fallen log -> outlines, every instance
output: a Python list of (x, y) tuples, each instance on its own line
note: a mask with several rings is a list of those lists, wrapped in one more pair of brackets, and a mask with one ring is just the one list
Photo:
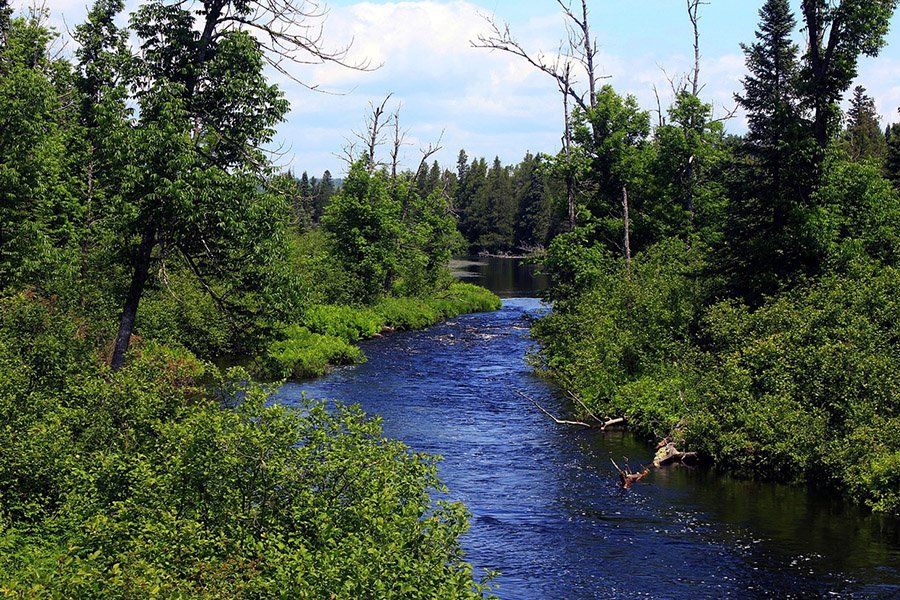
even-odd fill
[[(652, 467), (658, 469), (676, 463), (688, 464), (694, 462), (698, 459), (698, 453), (694, 452), (685, 452), (678, 450), (670, 438), (664, 438), (657, 446)], [(629, 468), (626, 460), (626, 470), (621, 469), (614, 461), (612, 461), (618, 473), (623, 488), (628, 489), (635, 483), (647, 475), (650, 471), (650, 467), (645, 467), (644, 470), (638, 473), (632, 473)]]
[(666, 438), (657, 445), (657, 451), (654, 457), (653, 465), (657, 468), (675, 463), (688, 463), (696, 461), (698, 456), (696, 452), (685, 452), (678, 450), (674, 443), (670, 439)]

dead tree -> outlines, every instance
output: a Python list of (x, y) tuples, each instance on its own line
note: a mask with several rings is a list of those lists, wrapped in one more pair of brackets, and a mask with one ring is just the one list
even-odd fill
[(383, 120), (386, 110), (386, 106), (393, 93), (389, 93), (379, 106), (370, 102), (371, 114), (367, 118), (367, 128), (364, 134), (357, 133), (356, 135), (365, 143), (367, 164), (367, 170), (370, 175), (374, 172), (378, 164), (376, 160), (376, 149), (385, 142), (383, 130), (390, 122), (390, 118)]
[(626, 264), (626, 272), (629, 278), (631, 275), (631, 256), (630, 233), (630, 225), (629, 204), (627, 187), (623, 185), (622, 194), (623, 217), (624, 231), (623, 241)]
[(401, 130), (400, 123), (400, 106), (398, 106), (391, 118), (393, 125), (393, 137), (391, 149), (391, 175), (392, 179), (396, 179), (397, 175), (400, 151), (405, 142), (407, 131)]
[(567, 214), (568, 226), (571, 231), (575, 226), (575, 178), (572, 166), (571, 152), (572, 140), (572, 133), (569, 104), (569, 97), (567, 91), (570, 87), (571, 79), (571, 62), (566, 62), (563, 71), (563, 80), (556, 80), (563, 99), (564, 115), (564, 133), (562, 138), (563, 150), (566, 165), (565, 176), (567, 200)]
[[(575, 225), (575, 182), (571, 161), (571, 127), (570, 100), (584, 112), (596, 106), (596, 84), (603, 77), (597, 74), (595, 61), (599, 47), (591, 34), (586, 0), (580, 0), (580, 11), (574, 8), (571, 1), (556, 0), (564, 15), (567, 36), (556, 55), (548, 58), (543, 52), (530, 52), (513, 36), (507, 23), (500, 24), (492, 17), (484, 16), (491, 29), (490, 34), (478, 36), (476, 40), (471, 42), (473, 47), (507, 52), (524, 60), (538, 70), (553, 78), (562, 96), (564, 115), (563, 153), (566, 163), (567, 213), (569, 229), (573, 229)], [(587, 80), (587, 90), (578, 90), (572, 71), (573, 64), (581, 65)], [(599, 140), (600, 133), (592, 123), (592, 132), (595, 140)]]
[(701, 58), (699, 40), (699, 12), (700, 6), (709, 4), (709, 2), (705, 2), (701, 0), (686, 0), (689, 19), (692, 25), (693, 35), (694, 63), (691, 78), (691, 95), (698, 96), (701, 90), (699, 81), (700, 67), (700, 60)]

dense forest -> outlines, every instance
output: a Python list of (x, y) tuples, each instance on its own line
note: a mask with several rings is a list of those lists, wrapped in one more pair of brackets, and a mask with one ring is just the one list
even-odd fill
[[(694, 453), (736, 472), (782, 481), (803, 481), (842, 492), (877, 511), (900, 514), (900, 263), (899, 135), (895, 124), (882, 131), (873, 101), (862, 87), (855, 87), (845, 115), (838, 107), (856, 78), (859, 59), (879, 53), (896, 1), (836, 2), (803, 0), (799, 24), (787, 0), (766, 0), (761, 10), (756, 40), (743, 46), (748, 71), (736, 100), (747, 115), (749, 130), (744, 136), (729, 136), (702, 98), (696, 70), (677, 91), (673, 104), (657, 118), (606, 84), (572, 112), (568, 146), (551, 165), (569, 184), (574, 227), (551, 240), (545, 260), (553, 312), (533, 328), (543, 347), (534, 362), (576, 396), (590, 414), (627, 419), (630, 427), (661, 447)], [(492, 45), (514, 47), (509, 39), (496, 39)], [(802, 33), (803, 49), (793, 40)]]
[[(283, 25), (306, 19), (299, 4), (224, 0), (142, 3), (122, 29), (124, 0), (97, 0), (73, 33), (77, 47), (72, 57), (59, 52), (44, 9), (14, 16), (8, 0), (0, 0), (0, 452), (0, 595), (12, 597), (482, 597), (482, 588), (462, 558), (457, 539), (468, 525), (462, 505), (432, 502), (430, 493), (439, 488), (434, 461), (382, 437), (379, 425), (356, 409), (310, 401), (300, 411), (273, 407), (262, 381), (321, 374), (330, 365), (366, 359), (353, 342), (388, 329), (420, 327), (458, 313), (497, 308), (499, 300), (484, 289), (454, 282), (446, 265), (462, 242), (444, 189), (421, 195), (413, 172), (378, 169), (360, 153), (339, 189), (327, 171), (319, 180), (280, 171), (264, 150), (289, 107), (282, 93), (265, 78), (267, 66), (303, 59), (342, 62)], [(243, 366), (221, 371), (209, 361), (240, 355)]]

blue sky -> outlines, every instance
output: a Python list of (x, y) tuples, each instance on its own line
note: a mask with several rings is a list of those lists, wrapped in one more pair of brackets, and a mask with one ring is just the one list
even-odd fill
[[(552, 0), (434, 0), (406, 2), (331, 0), (324, 31), (325, 43), (337, 46), (353, 39), (351, 57), (384, 64), (373, 72), (350, 71), (334, 65), (297, 67), (292, 71), (303, 81), (337, 93), (332, 95), (311, 92), (283, 77), (276, 77), (292, 104), (291, 114), (279, 130), (280, 164), (318, 176), (327, 168), (338, 177), (347, 166), (339, 157), (355, 131), (363, 130), (370, 103), (380, 104), (387, 94), (394, 93), (389, 107), (400, 107), (401, 123), (408, 135), (403, 160), (409, 168), (418, 164), (421, 149), (440, 140), (444, 149), (436, 156), (444, 166), (453, 166), (461, 147), (471, 156), (499, 157), (506, 163), (517, 162), (527, 152), (556, 152), (562, 128), (562, 108), (553, 81), (512, 56), (470, 47), (469, 41), (488, 29), (480, 14), (490, 14), (508, 23), (522, 45), (534, 51), (554, 52), (566, 33), (557, 3)], [(684, 0), (589, 0), (592, 29), (600, 47), (599, 67), (618, 92), (634, 94), (645, 109), (656, 108), (653, 85), (659, 90), (664, 106), (672, 96), (667, 78), (686, 74), (692, 62), (692, 35)], [(712, 0), (700, 10), (703, 98), (721, 115), (734, 106), (733, 94), (739, 90), (744, 68), (740, 42), (753, 42), (760, 0)], [(900, 17), (894, 17), (888, 45), (877, 59), (863, 58), (858, 82), (868, 89), (885, 121), (900, 121)], [(88, 0), (53, 0), (49, 3), (58, 24), (63, 15), (69, 26), (82, 20)], [(740, 114), (726, 125), (737, 134), (745, 129)]]

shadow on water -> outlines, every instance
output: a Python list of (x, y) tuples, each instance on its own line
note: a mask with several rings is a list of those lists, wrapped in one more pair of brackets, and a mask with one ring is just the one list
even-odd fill
[(440, 472), (452, 499), (464, 501), (471, 512), (471, 530), (461, 541), (474, 567), (500, 570), (498, 595), (504, 599), (681, 598), (791, 598), (828, 597), (900, 598), (900, 526), (896, 521), (867, 515), (832, 500), (818, 498), (798, 488), (740, 481), (712, 471), (678, 467), (656, 472), (629, 491), (619, 489), (609, 458), (629, 457), (633, 466), (651, 461), (653, 450), (622, 431), (605, 434), (559, 427), (515, 392), (519, 389), (561, 415), (572, 409), (551, 383), (534, 376), (522, 358), (532, 343), (528, 335), (528, 320), (546, 310), (536, 298), (505, 299), (502, 311), (465, 316), (423, 331), (401, 333), (363, 343), (369, 362), (340, 370), (313, 382), (285, 385), (279, 401), (289, 404), (305, 392), (310, 396), (360, 403), (368, 413), (382, 415), (385, 434), (405, 441), (413, 450), (443, 455)]

